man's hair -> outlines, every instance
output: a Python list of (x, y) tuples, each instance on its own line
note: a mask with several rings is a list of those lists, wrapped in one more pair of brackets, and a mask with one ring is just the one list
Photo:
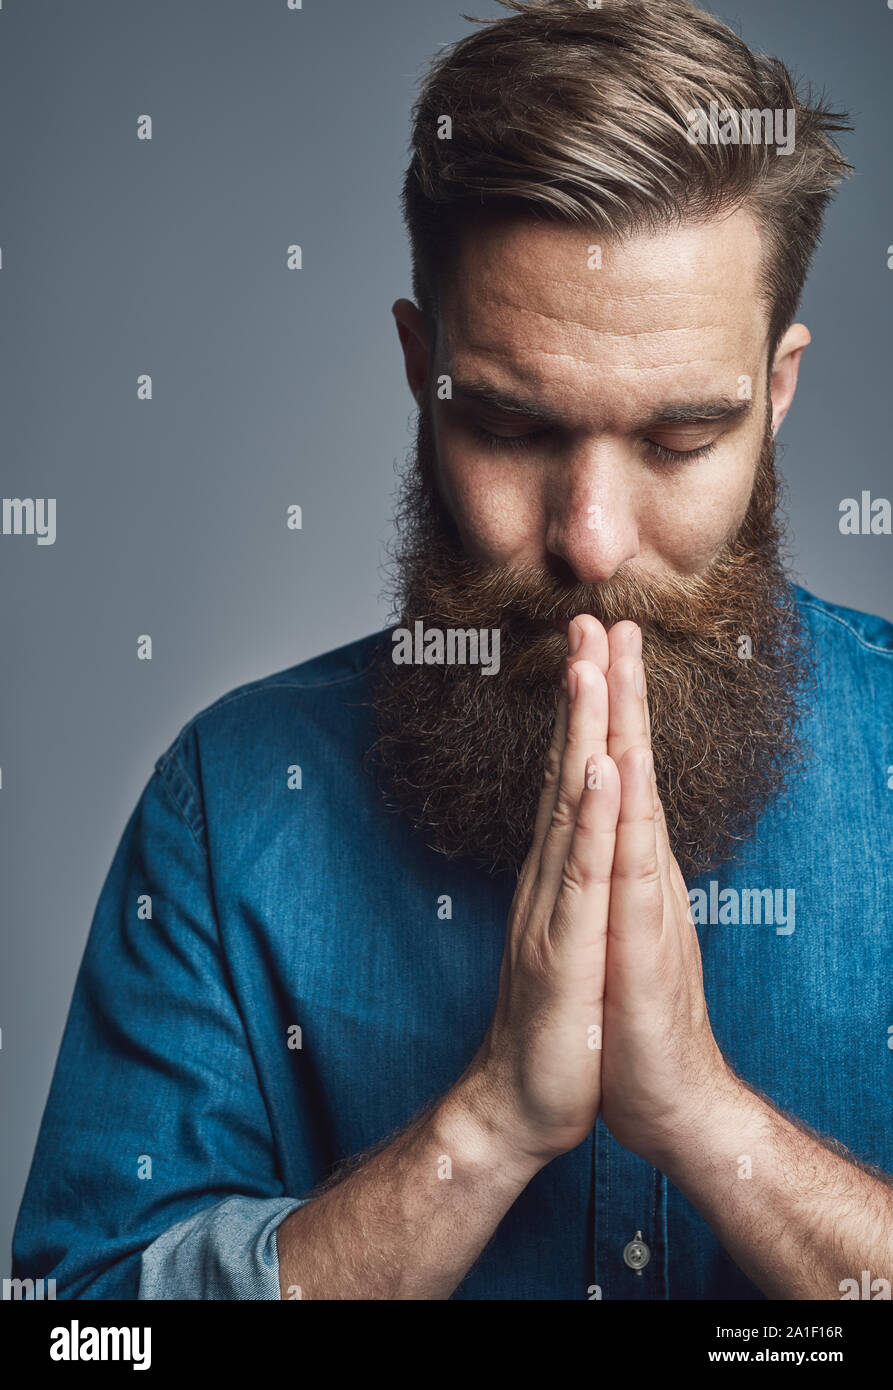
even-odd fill
[[(473, 213), (504, 210), (588, 228), (606, 238), (653, 231), (748, 206), (766, 237), (762, 291), (767, 306), (769, 354), (794, 318), (827, 203), (839, 181), (852, 171), (829, 133), (850, 129), (845, 116), (797, 89), (781, 60), (752, 52), (730, 28), (683, 0), (607, 0), (597, 9), (582, 0), (498, 0), (516, 14), (491, 21), (445, 50), (432, 62), (413, 110), (412, 158), (403, 185), (403, 208), (411, 242), (414, 296), (427, 322), (433, 326), (461, 233)], [(690, 137), (694, 111), (710, 112), (710, 102), (739, 113), (794, 112), (794, 149), (782, 154), (770, 143), (694, 143)], [(443, 116), (451, 119), (451, 138), (444, 138)]]

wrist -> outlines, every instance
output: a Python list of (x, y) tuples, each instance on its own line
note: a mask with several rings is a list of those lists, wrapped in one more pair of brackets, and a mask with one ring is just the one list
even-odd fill
[(765, 1130), (764, 1102), (724, 1063), (708, 1086), (699, 1090), (697, 1097), (664, 1138), (651, 1161), (682, 1190), (694, 1188), (701, 1172), (723, 1169), (753, 1152)]
[(463, 1076), (436, 1107), (434, 1118), (437, 1132), (443, 1137), (444, 1152), (457, 1152), (466, 1165), (499, 1181), (517, 1195), (545, 1164), (545, 1160), (534, 1156), (512, 1138), (511, 1126), (504, 1120), (484, 1077), (479, 1072), (471, 1072)]

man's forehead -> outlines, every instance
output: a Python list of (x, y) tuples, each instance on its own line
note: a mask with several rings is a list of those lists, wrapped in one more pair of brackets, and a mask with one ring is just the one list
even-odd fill
[(689, 390), (694, 397), (714, 394), (760, 366), (769, 315), (761, 294), (763, 248), (758, 227), (750, 212), (740, 210), (711, 220), (601, 243), (590, 230), (527, 220), (490, 219), (473, 225), (462, 239), (456, 264), (442, 298), (439, 369), (461, 376), (488, 377), (501, 386), (551, 392), (557, 403), (565, 392), (569, 408), (580, 389), (632, 394), (639, 408), (646, 408), (652, 396)]

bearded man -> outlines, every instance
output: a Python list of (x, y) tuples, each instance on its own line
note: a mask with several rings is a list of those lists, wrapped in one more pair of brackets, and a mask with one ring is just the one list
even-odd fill
[[(773, 442), (791, 404), (809, 331), (794, 318), (825, 207), (847, 167), (832, 138), (843, 120), (795, 90), (785, 69), (682, 0), (504, 1), (512, 11), (439, 55), (419, 94), (403, 202), (413, 251), (414, 297), (393, 306), (419, 428), (400, 499), (393, 628), (232, 692), (193, 719), (161, 758), (122, 840), (97, 909), (17, 1230), (17, 1273), (56, 1277), (58, 1297), (394, 1299), (839, 1299), (868, 1272), (868, 1297), (889, 1297), (893, 1257), (887, 974), (893, 812), (885, 786), (893, 673), (893, 629), (799, 590), (786, 573)], [(134, 1181), (136, 1158), (162, 1150), (151, 1184)], [(490, 635), (486, 668), (472, 639)]]

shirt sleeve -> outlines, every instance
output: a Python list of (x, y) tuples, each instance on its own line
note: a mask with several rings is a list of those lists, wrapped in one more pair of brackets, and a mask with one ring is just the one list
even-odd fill
[(276, 1233), (284, 1217), (303, 1203), (299, 1200), (284, 1198), (267, 1200), (233, 1196), (176, 1224), (153, 1242), (142, 1255), (142, 1269), (138, 1296), (140, 1300), (189, 1300), (206, 1299), (237, 1300), (277, 1300), (281, 1298)]
[(220, 941), (209, 874), (200, 799), (178, 756), (179, 741), (160, 759), (124, 831), (97, 904), (71, 1005), (12, 1245), (14, 1276), (55, 1279), (57, 1299), (279, 1298), (275, 1229), (301, 1201), (283, 1190), (265, 1098)]

